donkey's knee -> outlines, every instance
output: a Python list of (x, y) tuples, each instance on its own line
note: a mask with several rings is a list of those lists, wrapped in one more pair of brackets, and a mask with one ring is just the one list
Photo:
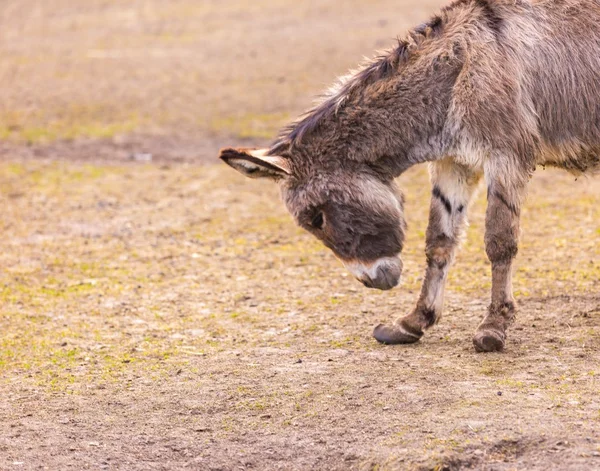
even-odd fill
[(430, 237), (427, 243), (425, 251), (427, 266), (430, 268), (444, 269), (453, 261), (455, 249), (457, 245), (457, 241), (453, 238), (449, 237), (444, 234), (441, 234), (434, 238)]
[(509, 193), (500, 188), (495, 189), (491, 187), (488, 190), (488, 207), (486, 213), (486, 226), (485, 241), (486, 253), (489, 259), (493, 263), (497, 263), (510, 262), (516, 255), (518, 251), (520, 205), (514, 200), (519, 198), (509, 196)]
[(507, 227), (495, 226), (492, 222), (491, 227), (487, 227), (485, 238), (485, 248), (487, 256), (492, 263), (498, 263), (509, 262), (516, 257), (518, 250), (518, 235), (516, 230), (512, 228), (512, 225)]

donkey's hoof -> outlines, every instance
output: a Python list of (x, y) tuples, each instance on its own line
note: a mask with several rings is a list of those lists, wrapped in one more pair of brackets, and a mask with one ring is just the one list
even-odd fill
[(409, 332), (401, 325), (397, 324), (390, 326), (382, 324), (378, 324), (374, 329), (373, 335), (377, 341), (383, 344), (408, 344), (417, 342), (420, 338), (420, 335), (416, 335)]
[(487, 352), (502, 351), (504, 348), (504, 336), (499, 332), (494, 330), (490, 330), (486, 329), (477, 332), (473, 338), (473, 342), (476, 352)]

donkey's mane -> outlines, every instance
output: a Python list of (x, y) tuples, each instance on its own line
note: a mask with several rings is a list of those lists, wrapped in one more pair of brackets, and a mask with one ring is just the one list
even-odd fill
[(296, 143), (301, 141), (305, 135), (315, 130), (323, 120), (336, 114), (354, 93), (380, 80), (393, 76), (397, 71), (399, 66), (407, 62), (411, 55), (424, 39), (440, 28), (442, 24), (441, 16), (435, 16), (428, 22), (424, 23), (410, 31), (406, 39), (398, 39), (397, 47), (383, 52), (375, 57), (364, 62), (359, 68), (340, 78), (321, 98), (317, 105), (303, 114), (298, 120), (283, 128), (277, 139), (270, 149), (270, 153), (275, 154), (282, 147), (292, 146)]
[(283, 128), (278, 137), (269, 149), (269, 154), (274, 155), (300, 142), (304, 136), (312, 132), (326, 119), (337, 114), (351, 96), (378, 81), (393, 76), (401, 65), (407, 62), (415, 51), (416, 52), (425, 39), (437, 36), (440, 32), (447, 18), (447, 13), (462, 5), (473, 3), (477, 5), (482, 9), (484, 18), (493, 29), (497, 29), (497, 17), (492, 7), (488, 2), (493, 0), (457, 0), (442, 9), (442, 15), (435, 15), (428, 21), (411, 30), (405, 39), (398, 39), (397, 47), (386, 51), (362, 64), (359, 68), (338, 79), (337, 83), (326, 92), (316, 106), (306, 112), (296, 121)]

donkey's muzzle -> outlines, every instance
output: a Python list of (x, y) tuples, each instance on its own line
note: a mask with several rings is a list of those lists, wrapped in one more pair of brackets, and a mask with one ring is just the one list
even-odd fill
[(397, 257), (385, 257), (370, 264), (356, 263), (346, 263), (346, 266), (363, 285), (369, 288), (374, 288), (382, 290), (388, 290), (398, 285), (402, 271), (402, 261)]
[(401, 272), (401, 268), (400, 263), (394, 263), (386, 260), (386, 262), (379, 264), (376, 270), (375, 277), (366, 277), (365, 279), (361, 280), (365, 286), (382, 290), (388, 290), (397, 286), (400, 280)]

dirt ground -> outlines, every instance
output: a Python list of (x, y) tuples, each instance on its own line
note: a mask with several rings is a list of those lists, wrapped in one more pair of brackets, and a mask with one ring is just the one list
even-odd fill
[(380, 1), (312, 2), (261, 0), (255, 2), (131, 1), (7, 0), (0, 8), (0, 229), (0, 470), (66, 469), (181, 470), (294, 469), (421, 470), (600, 470), (600, 244), (599, 181), (539, 168), (523, 213), (523, 234), (514, 282), (520, 310), (504, 353), (475, 354), (470, 340), (489, 300), (490, 268), (483, 247), (484, 194), (470, 208), (471, 227), (449, 278), (445, 316), (417, 345), (381, 346), (370, 337), (373, 326), (408, 312), (416, 300), (424, 268), (423, 248), (430, 188), (425, 167), (413, 169), (398, 180), (407, 197), (408, 238), (404, 255), (405, 273), (401, 286), (389, 292), (369, 291), (353, 279), (325, 248), (292, 224), (273, 186), (242, 177), (214, 161), (219, 146), (263, 142), (337, 75), (434, 11), (439, 2)]

